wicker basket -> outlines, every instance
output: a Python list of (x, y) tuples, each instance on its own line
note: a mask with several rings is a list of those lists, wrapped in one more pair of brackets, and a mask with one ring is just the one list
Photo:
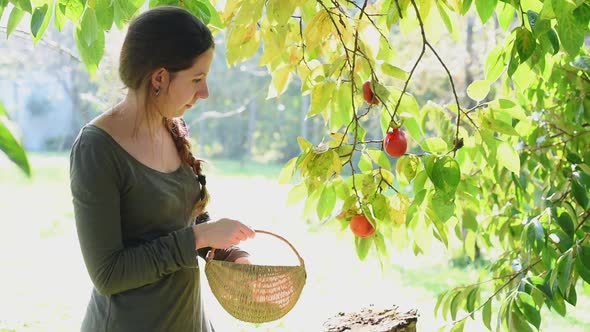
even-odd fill
[(262, 323), (276, 320), (287, 314), (294, 306), (298, 300), (306, 281), (306, 274), (304, 261), (295, 248), (284, 238), (271, 232), (260, 230), (255, 230), (256, 232), (272, 235), (286, 242), (296, 254), (299, 260), (300, 266), (277, 266), (245, 264), (214, 260), (214, 249), (210, 250), (206, 260), (205, 272), (212, 292), (224, 309), (235, 318), (245, 322)]

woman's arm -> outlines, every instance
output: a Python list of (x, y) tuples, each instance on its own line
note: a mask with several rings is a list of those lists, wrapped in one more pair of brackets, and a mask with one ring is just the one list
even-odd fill
[(124, 248), (121, 227), (120, 204), (120, 190), (122, 181), (112, 152), (114, 147), (105, 137), (90, 131), (83, 131), (73, 146), (70, 157), (70, 180), (78, 238), (84, 261), (90, 277), (95, 287), (100, 293), (109, 295), (140, 287), (157, 281), (166, 275), (185, 267), (197, 267), (195, 248), (196, 239), (192, 227), (186, 227), (138, 246), (129, 248)]

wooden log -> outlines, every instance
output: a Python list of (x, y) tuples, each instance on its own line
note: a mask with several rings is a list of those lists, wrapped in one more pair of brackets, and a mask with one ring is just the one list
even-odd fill
[(323, 327), (325, 332), (416, 332), (416, 326), (418, 317), (417, 310), (413, 309), (406, 312), (399, 312), (399, 307), (395, 306), (391, 308), (376, 309), (372, 307), (366, 308), (362, 308), (359, 312), (347, 313), (341, 312), (330, 318), (325, 322)]

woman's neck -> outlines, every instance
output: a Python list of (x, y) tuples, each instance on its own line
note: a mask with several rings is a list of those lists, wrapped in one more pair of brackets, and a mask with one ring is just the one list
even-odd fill
[(163, 117), (160, 113), (153, 109), (148, 109), (148, 108), (145, 102), (146, 98), (144, 93), (139, 93), (133, 90), (130, 90), (126, 96), (119, 104), (115, 106), (115, 112), (120, 114), (125, 119), (129, 126), (133, 131), (133, 136), (141, 135), (142, 136), (146, 134), (153, 137), (155, 135), (166, 129), (163, 125)]

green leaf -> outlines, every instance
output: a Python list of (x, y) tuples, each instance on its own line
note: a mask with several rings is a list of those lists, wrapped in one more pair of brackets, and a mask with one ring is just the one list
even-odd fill
[(85, 37), (81, 33), (81, 29), (76, 29), (74, 36), (75, 37), (76, 45), (81, 57), (83, 62), (87, 69), (92, 78), (93, 77), (103, 56), (105, 47), (105, 37), (103, 31), (97, 31), (96, 37), (94, 41), (91, 45), (87, 45), (83, 38)]
[(31, 0), (11, 0), (12, 4), (17, 8), (23, 11), (30, 13), (32, 13), (32, 9)]
[(3, 116), (8, 118), (9, 120), (10, 118), (8, 112), (7, 112), (5, 107), (1, 101), (0, 102), (0, 118), (3, 117)]
[(121, 30), (128, 24), (139, 8), (136, 4), (137, 1), (124, 0), (113, 0), (112, 3), (114, 7), (114, 13), (113, 19), (116, 26)]
[(97, 19), (96, 14), (93, 8), (87, 7), (84, 12), (81, 19), (80, 23), (77, 28), (77, 34), (82, 41), (84, 42), (86, 47), (89, 47), (96, 41), (98, 33), (98, 23)]
[(405, 181), (409, 182), (413, 180), (416, 175), (418, 167), (420, 162), (418, 157), (414, 155), (404, 155), (397, 160), (396, 167), (396, 171), (399, 177), (402, 177)]
[(569, 287), (569, 291), (566, 297), (565, 296), (565, 300), (573, 306), (576, 306), (577, 302), (577, 293), (575, 287), (571, 286), (573, 287)]
[(432, 172), (431, 180), (437, 189), (445, 193), (450, 194), (454, 193), (461, 179), (461, 175), (460, 168), (458, 162), (454, 159), (448, 156), (444, 156), (435, 162), (433, 167)]
[(442, 138), (438, 137), (432, 137), (426, 139), (420, 144), (422, 148), (426, 151), (434, 153), (444, 153), (448, 151), (448, 147), (447, 144)]
[(361, 238), (355, 236), (355, 246), (357, 254), (360, 260), (365, 260), (371, 247), (373, 241), (373, 237)]
[(476, 234), (468, 230), (465, 234), (464, 246), (468, 257), (470, 258), (472, 262), (475, 261), (476, 249)]
[(492, 299), (490, 298), (486, 303), (483, 308), (482, 311), (482, 319), (484, 324), (490, 331), (492, 330), (491, 325), (491, 319)]
[(4, 152), (10, 160), (14, 162), (27, 176), (31, 177), (31, 171), (28, 159), (24, 150), (19, 144), (12, 134), (6, 126), (2, 117), (0, 117), (0, 150)]
[(562, 230), (571, 237), (573, 237), (574, 233), (574, 224), (570, 216), (567, 212), (562, 212), (559, 216), (557, 220), (558, 223)]
[(547, 31), (547, 37), (551, 43), (551, 45), (553, 48), (553, 53), (554, 55), (558, 53), (559, 51), (559, 39), (557, 36), (557, 32), (552, 28)]
[(449, 16), (446, 7), (440, 2), (436, 1), (437, 8), (441, 18), (447, 29), (450, 34), (452, 35), (454, 34), (456, 29), (454, 26), (453, 22)]
[(307, 188), (304, 182), (301, 183), (293, 187), (289, 192), (287, 198), (287, 204), (292, 204), (296, 203), (300, 201), (307, 196)]
[(7, 35), (7, 40), (11, 34), (16, 28), (20, 22), (25, 12), (17, 7), (13, 7), (8, 20), (6, 33)]
[(466, 321), (465, 319), (457, 323), (453, 325), (453, 326), (449, 332), (463, 332), (464, 330), (464, 328)]
[(562, 296), (561, 296), (559, 292), (555, 292), (551, 302), (552, 308), (553, 310), (563, 317), (565, 317), (565, 316), (567, 312), (564, 300)]
[(292, 178), (294, 174), (296, 165), (297, 157), (293, 157), (295, 158), (290, 159), (281, 170), (279, 175), (278, 182), (281, 184), (285, 184), (289, 183)]
[(105, 31), (109, 31), (112, 27), (114, 19), (114, 8), (111, 4), (111, 0), (96, 0), (95, 9), (98, 26), (101, 30)]
[(382, 221), (390, 221), (389, 206), (389, 200), (385, 196), (381, 194), (377, 194), (371, 202), (371, 206), (373, 211), (373, 213), (376, 219)]
[(300, 148), (301, 152), (305, 152), (309, 149), (313, 147), (313, 144), (304, 138), (300, 136), (298, 136), (297, 139), (298, 144)]
[(388, 157), (387, 156), (382, 150), (374, 148), (368, 148), (366, 152), (373, 162), (374, 162), (381, 167), (390, 171), (392, 167)]
[(526, 293), (522, 292), (518, 292), (517, 302), (519, 307), (522, 311), (524, 313), (524, 317), (538, 329), (540, 329), (541, 319), (540, 313), (536, 306), (532, 296)]
[(577, 253), (580, 260), (583, 265), (589, 269), (590, 269), (590, 246), (578, 246), (578, 250)]
[(509, 331), (528, 332), (533, 332), (532, 328), (519, 310), (517, 306), (511, 305), (511, 310), (508, 317), (509, 321)]
[(208, 25), (211, 19), (211, 13), (208, 7), (203, 3), (199, 1), (192, 0), (190, 1), (183, 1), (182, 3), (186, 9), (192, 13), (195, 16), (201, 20), (204, 24)]
[(573, 260), (571, 251), (567, 251), (565, 254), (560, 257), (557, 261), (557, 280), (558, 286), (562, 293), (563, 294), (567, 294), (568, 283), (571, 277), (572, 268)]
[(575, 199), (580, 206), (584, 209), (587, 207), (589, 202), (587, 190), (584, 187), (579, 181), (579, 180), (574, 177), (571, 182), (572, 184), (572, 193)]
[(484, 80), (474, 80), (467, 88), (467, 93), (470, 98), (478, 102), (483, 100), (489, 94), (490, 90), (490, 84), (488, 81)]
[(392, 65), (388, 63), (383, 63), (381, 66), (383, 73), (390, 76), (404, 81), (407, 80), (408, 74), (406, 71), (396, 66)]
[(464, 15), (467, 13), (471, 6), (472, 2), (472, 0), (463, 0), (463, 5), (461, 9), (461, 14)]
[[(446, 290), (437, 296), (437, 299), (433, 312), (436, 318), (440, 308), (442, 312), (442, 310), (441, 305), (445, 302), (446, 302), (447, 295), (451, 294), (450, 293), (450, 290)], [(445, 314), (441, 312), (442, 316), (443, 315)]]
[(501, 11), (498, 18), (499, 23), (501, 27), (504, 31), (507, 31), (510, 27), (511, 24), (514, 19), (516, 9), (509, 3), (504, 2), (506, 3), (503, 3)]
[(568, 250), (572, 247), (573, 243), (573, 239), (565, 233), (559, 229), (556, 229), (552, 231), (552, 232), (549, 236), (549, 237), (557, 246), (561, 252), (564, 252)]
[(362, 153), (360, 157), (358, 165), (359, 169), (363, 172), (370, 172), (372, 169), (373, 171), (373, 164), (370, 157), (364, 153)]
[(584, 43), (584, 27), (579, 26), (576, 22), (574, 17), (570, 15), (558, 18), (558, 24), (556, 27), (557, 32), (564, 48), (569, 54), (571, 56), (575, 56), (579, 54), (580, 49)]
[(519, 27), (516, 33), (515, 45), (520, 58), (520, 63), (523, 63), (534, 53), (536, 44), (535, 40), (532, 34), (529, 30), (524, 27)]
[[(65, 16), (77, 26), (79, 20), (83, 13), (85, 6), (85, 0), (59, 0), (57, 6), (60, 7)], [(124, 1), (120, 0), (118, 1)]]
[(494, 118), (492, 112), (485, 112), (487, 113), (482, 113), (481, 118), (483, 127), (490, 129), (499, 133), (514, 136), (519, 136), (518, 132), (509, 124), (499, 119)]
[(502, 45), (498, 45), (489, 53), (486, 60), (485, 69), (485, 78), (487, 82), (495, 82), (499, 78), (506, 68), (507, 63), (505, 60), (505, 55), (504, 50)]
[(574, 0), (552, 0), (551, 3), (552, 8), (554, 12), (558, 19), (563, 17), (572, 15), (573, 10), (576, 8), (576, 3), (575, 5)]
[(480, 18), (482, 23), (486, 23), (488, 19), (492, 16), (496, 7), (497, 3), (498, 0), (475, 0), (475, 2), (476, 10)]
[(0, 0), (0, 18), (1, 20), (4, 10), (6, 7), (8, 3), (8, 0)]
[(333, 184), (327, 183), (321, 194), (318, 204), (318, 208), (317, 213), (320, 220), (323, 220), (329, 216), (332, 212), (335, 206), (336, 200), (336, 193)]
[(224, 25), (219, 14), (218, 10), (211, 4), (210, 0), (199, 0), (199, 2), (206, 6), (208, 10), (210, 15), (210, 20), (209, 18), (208, 24), (210, 27), (214, 27), (218, 29), (223, 29)]
[(35, 9), (31, 18), (31, 32), (34, 38), (34, 43), (40, 40), (46, 29), (49, 23), (52, 13), (49, 9), (49, 4), (44, 4), (43, 6), (35, 8)]
[(520, 161), (519, 157), (517, 153), (512, 146), (505, 142), (502, 142), (498, 147), (497, 156), (498, 160), (498, 164), (500, 167), (504, 167), (510, 171), (518, 175), (520, 172)]
[(465, 300), (467, 293), (469, 292), (469, 288), (466, 289), (462, 291), (460, 291), (455, 295), (451, 301), (450, 309), (451, 313), (451, 317), (454, 321), (456, 319), (457, 313), (459, 309), (462, 305)]
[[(579, 253), (576, 258), (575, 266), (577, 272), (584, 281), (588, 284), (590, 284), (590, 266), (588, 266), (584, 265), (583, 259)], [(590, 265), (590, 262), (587, 263)]]

